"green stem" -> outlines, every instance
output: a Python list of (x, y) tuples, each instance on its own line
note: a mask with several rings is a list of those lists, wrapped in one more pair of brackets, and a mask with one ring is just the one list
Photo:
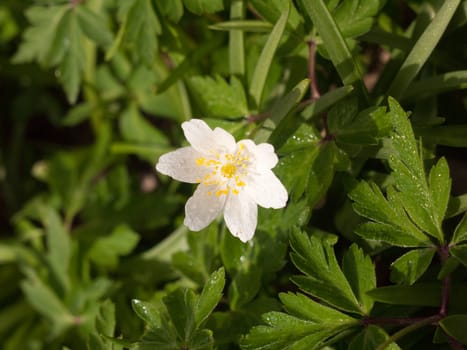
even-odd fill
[(439, 321), (440, 317), (439, 315), (435, 315), (422, 320), (419, 322), (412, 324), (411, 325), (406, 327), (395, 333), (391, 336), (384, 342), (378, 346), (376, 350), (383, 350), (387, 348), (391, 343), (395, 342), (403, 337), (408, 334), (418, 329), (436, 322)]

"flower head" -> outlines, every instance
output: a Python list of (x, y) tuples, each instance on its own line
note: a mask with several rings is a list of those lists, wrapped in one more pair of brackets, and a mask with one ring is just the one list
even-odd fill
[(279, 161), (272, 145), (265, 143), (256, 145), (253, 141), (247, 139), (236, 142), (233, 136), (221, 128), (211, 129), (203, 120), (193, 119), (182, 124), (183, 133), (191, 146), (181, 148), (161, 156), (155, 167), (158, 171), (179, 181), (199, 184), (193, 195), (186, 203), (184, 224), (191, 230), (196, 231), (206, 228), (222, 211), (227, 228), (244, 243), (253, 237), (257, 223), (257, 205), (266, 208), (281, 208), (285, 206), (288, 198), (287, 191), (280, 181), (271, 170)]

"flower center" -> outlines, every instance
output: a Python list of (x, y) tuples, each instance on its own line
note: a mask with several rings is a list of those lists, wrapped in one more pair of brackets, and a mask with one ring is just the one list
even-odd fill
[(197, 158), (196, 161), (197, 166), (209, 168), (211, 170), (202, 178), (197, 181), (202, 185), (211, 186), (215, 186), (218, 188), (213, 192), (208, 192), (208, 196), (214, 194), (219, 197), (223, 195), (234, 194), (238, 194), (242, 187), (246, 185), (242, 178), (247, 174), (247, 167), (250, 159), (244, 150), (245, 148), (243, 144), (239, 144), (237, 152), (233, 154), (228, 153), (222, 154), (213, 152), (213, 157), (208, 159), (204, 157)]
[(222, 175), (227, 178), (232, 178), (235, 174), (237, 171), (237, 166), (231, 163), (227, 163), (222, 166), (220, 170)]

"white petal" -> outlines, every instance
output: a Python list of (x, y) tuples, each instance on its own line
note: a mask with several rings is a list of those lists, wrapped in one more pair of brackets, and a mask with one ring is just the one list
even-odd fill
[(253, 236), (255, 232), (257, 223), (257, 206), (249, 197), (244, 195), (240, 191), (240, 194), (236, 195), (231, 194), (227, 200), (224, 211), (224, 219), (227, 227), (232, 234), (237, 237), (243, 242), (249, 241)]
[[(208, 226), (221, 212), (225, 204), (226, 196), (217, 196), (214, 194), (216, 190), (216, 186), (209, 186), (199, 185), (191, 198), (189, 198), (185, 206), (185, 216), (184, 223), (191, 231), (198, 231)], [(213, 193), (210, 195), (207, 193), (209, 192)]]
[(247, 185), (244, 190), (249, 197), (262, 207), (267, 208), (272, 208), (277, 209), (285, 207), (288, 199), (288, 194), (286, 189), (280, 181), (271, 170), (265, 170), (257, 174), (248, 177), (246, 181)]
[(213, 132), (218, 149), (216, 150), (230, 153), (234, 153), (236, 149), (236, 142), (234, 137), (229, 133), (223, 129), (219, 127), (216, 127)]
[(167, 175), (179, 181), (191, 183), (199, 182), (209, 170), (208, 168), (198, 166), (196, 162), (197, 158), (203, 157), (203, 154), (202, 154), (191, 147), (184, 147), (163, 155), (159, 159), (156, 165), (156, 169), (163, 174)]
[(267, 143), (262, 143), (258, 145), (254, 144), (254, 142), (246, 139), (239, 141), (239, 144), (243, 144), (247, 149), (249, 153), (253, 155), (255, 163), (255, 167), (259, 169), (270, 169), (274, 167), (278, 162), (278, 158), (276, 154), (272, 145)]
[(181, 124), (186, 138), (193, 148), (202, 153), (207, 154), (212, 154), (215, 152), (232, 152), (235, 148), (235, 141), (232, 135), (220, 128), (213, 130), (202, 120), (198, 119), (192, 119)]
[(278, 158), (272, 145), (267, 143), (264, 143), (257, 145), (254, 151), (257, 163), (257, 166), (262, 168), (271, 169), (276, 166), (278, 162)]

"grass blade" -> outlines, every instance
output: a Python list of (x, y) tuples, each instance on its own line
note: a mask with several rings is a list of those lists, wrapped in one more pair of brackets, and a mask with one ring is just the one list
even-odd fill
[[(316, 28), (330, 57), (344, 84), (347, 85), (353, 84), (361, 81), (361, 73), (337, 25), (323, 0), (311, 0), (307, 1), (302, 1), (303, 6)], [(360, 85), (364, 88), (363, 84)]]
[(290, 5), (289, 5), (277, 22), (272, 30), (259, 58), (254, 71), (249, 91), (256, 108), (259, 108), (265, 83), (273, 57), (278, 46), (283, 33), (286, 26), (290, 10)]
[(429, 57), (446, 29), (460, 2), (460, 0), (446, 0), (438, 12), (433, 20), (419, 38), (405, 60), (391, 85), (388, 90), (387, 95), (399, 100), (407, 89), (407, 88), (414, 79)]

